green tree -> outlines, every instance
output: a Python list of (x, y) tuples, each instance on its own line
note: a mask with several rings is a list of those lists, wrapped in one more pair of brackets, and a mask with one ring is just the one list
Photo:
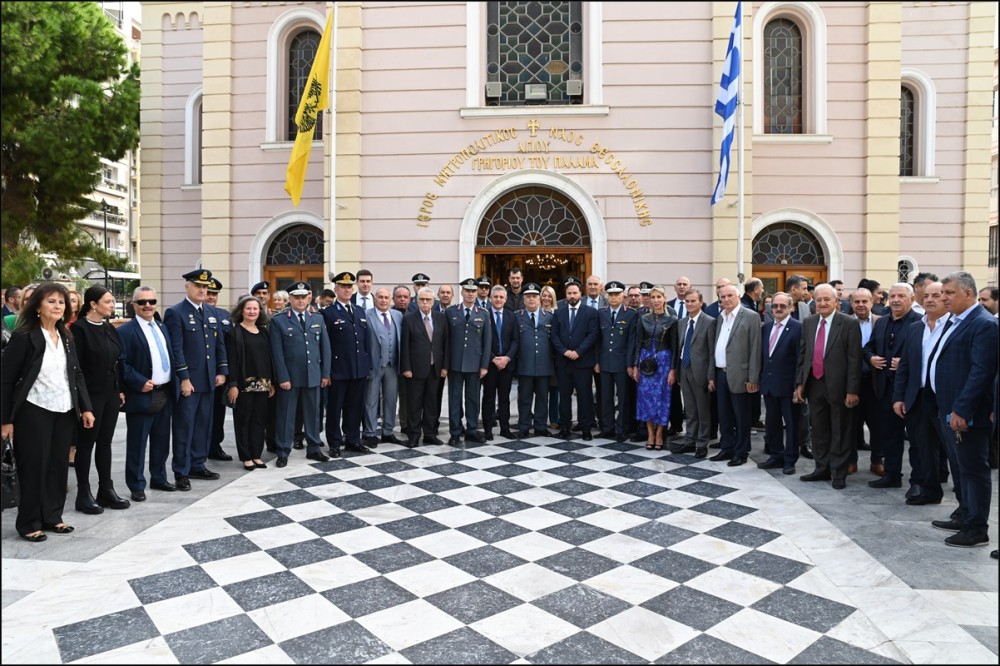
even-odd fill
[(100, 180), (101, 157), (116, 161), (138, 145), (140, 90), (138, 65), (129, 65), (126, 46), (97, 2), (44, 3), (8, 1), (0, 4), (0, 87), (2, 91), (2, 113), (0, 117), (2, 148), (2, 217), (0, 235), (3, 257), (1, 280), (6, 284), (22, 284), (38, 276), (43, 263), (40, 254), (53, 253), (64, 267), (90, 259), (107, 268), (125, 268), (128, 261), (104, 250), (88, 233), (74, 223), (101, 207), (88, 197)]

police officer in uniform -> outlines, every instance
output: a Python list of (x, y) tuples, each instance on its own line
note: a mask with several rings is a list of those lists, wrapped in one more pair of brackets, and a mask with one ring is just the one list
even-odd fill
[(491, 303), (490, 290), (492, 285), (489, 276), (481, 275), (476, 280), (478, 289), (475, 303), (480, 309), (489, 310)]
[[(406, 313), (418, 311), (418, 308), (416, 295), (420, 289), (429, 285), (430, 280), (429, 276), (421, 272), (418, 272), (412, 276), (411, 280), (414, 286), (412, 298), (411, 298), (407, 307)], [(439, 303), (435, 298), (434, 309), (436, 310)]]
[[(623, 305), (625, 285), (618, 281), (610, 281), (605, 286), (609, 305), (598, 310), (598, 325), (600, 334), (597, 371), (601, 389), (598, 395), (601, 402), (600, 418), (601, 438), (615, 438), (619, 443), (626, 440), (627, 413), (635, 411), (635, 405), (628, 400), (627, 385), (634, 380), (636, 368), (631, 365), (631, 360), (637, 357), (637, 330), (636, 326), (639, 316), (635, 310), (631, 310)], [(615, 397), (618, 401), (618, 410), (615, 416)]]
[(326, 429), (327, 443), (332, 451), (338, 451), (342, 448), (365, 453), (371, 450), (361, 441), (361, 429), (364, 406), (365, 385), (371, 366), (367, 313), (350, 302), (356, 279), (355, 275), (346, 270), (333, 277), (337, 299), (321, 312), (326, 323), (331, 353), (331, 383), (328, 395)]
[[(488, 312), (478, 307), (475, 302), (479, 285), (475, 278), (467, 278), (461, 282), (463, 302), (450, 307), (446, 313), (449, 329), (448, 387), (449, 395), (449, 425), (450, 435), (449, 444), (460, 444), (464, 432), (465, 440), (480, 443), (486, 440), (477, 430), (480, 408), (480, 393), (481, 381), (488, 371), (491, 349), (491, 329)], [(464, 403), (465, 428), (463, 430), (463, 395)]]
[(550, 436), (547, 424), (549, 382), (555, 373), (551, 340), (553, 314), (542, 310), (540, 306), (540, 284), (528, 283), (523, 288), (521, 294), (525, 308), (516, 312), (516, 320), (519, 328), (520, 344), (517, 359), (518, 397), (518, 438), (523, 439), (529, 437), (529, 429), (534, 419), (534, 436)]
[[(226, 384), (215, 388), (215, 398), (213, 402), (213, 411), (212, 432), (208, 457), (210, 459), (222, 461), (233, 461), (232, 457), (223, 450), (221, 445), (224, 439), (224, 425), (227, 401), (226, 397), (227, 391)], [(229, 312), (217, 306), (219, 293), (223, 287), (222, 282), (213, 276), (212, 280), (212, 286), (208, 287), (205, 302), (206, 306), (210, 306), (215, 309), (216, 316), (220, 324), (219, 335), (224, 341), (232, 327)]]
[(221, 334), (221, 323), (215, 309), (205, 304), (208, 287), (213, 286), (211, 270), (197, 269), (184, 274), (186, 298), (166, 311), (163, 322), (168, 331), (179, 395), (173, 414), (172, 428), (173, 440), (172, 466), (178, 491), (190, 490), (190, 477), (211, 480), (218, 479), (220, 475), (205, 467), (211, 435), (212, 421), (212, 408), (216, 387), (225, 384), (228, 367), (224, 339)]
[(652, 312), (649, 303), (649, 294), (651, 289), (655, 286), (654, 283), (646, 281), (641, 281), (639, 285), (641, 302), (642, 304), (637, 311), (640, 316)]

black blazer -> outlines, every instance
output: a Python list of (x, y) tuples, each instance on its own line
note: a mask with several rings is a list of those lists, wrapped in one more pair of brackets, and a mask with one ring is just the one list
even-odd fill
[[(555, 359), (557, 367), (568, 365), (575, 368), (593, 368), (597, 363), (597, 349), (600, 337), (597, 310), (586, 305), (580, 300), (573, 329), (569, 329), (569, 306), (565, 302), (556, 310), (553, 322), (552, 344), (556, 352)], [(563, 355), (568, 350), (576, 351), (580, 357), (575, 361), (571, 361)]]
[(496, 329), (496, 321), (494, 312), (492, 307), (487, 310), (492, 328), (491, 343), (492, 348), (490, 356), (491, 360), (500, 355), (498, 350), (501, 342), (503, 347), (503, 356), (509, 357), (512, 362), (506, 367), (512, 371), (516, 366), (516, 359), (518, 354), (520, 342), (520, 332), (514, 311), (503, 309), (501, 319), (502, 331), (498, 333)]
[[(229, 366), (229, 374), (227, 378), (227, 388), (237, 387), (242, 392), (246, 387), (246, 338), (252, 334), (248, 332), (241, 325), (236, 324), (227, 332), (225, 341)], [(270, 374), (269, 378), (276, 384), (274, 367), (269, 334), (266, 326), (258, 326), (258, 334), (264, 342), (268, 351), (267, 365)]]
[(99, 326), (78, 318), (71, 327), (80, 367), (86, 380), (88, 392), (95, 395), (109, 395), (121, 392), (120, 369), (119, 362), (123, 348), (117, 331), (113, 325), (106, 321)]
[(447, 319), (444, 314), (432, 309), (430, 314), (433, 328), (433, 340), (428, 338), (423, 321), (423, 315), (419, 310), (404, 314), (401, 335), (400, 372), (411, 371), (414, 379), (426, 379), (430, 374), (432, 363), (436, 374), (446, 368), (449, 346), (449, 336)]
[[(921, 316), (911, 309), (903, 316), (898, 328), (898, 332), (890, 342), (887, 330), (893, 321), (892, 316), (881, 317), (873, 324), (872, 333), (867, 344), (863, 348), (862, 352), (864, 363), (870, 367), (874, 391), (876, 398), (891, 397), (894, 387), (895, 371), (891, 370), (891, 361), (893, 357), (902, 357), (906, 354), (907, 334), (910, 325), (915, 322), (920, 322)], [(886, 368), (881, 370), (874, 368), (870, 363), (872, 356), (880, 356), (886, 359)]]
[[(45, 333), (40, 327), (27, 332), (17, 331), (12, 337), (4, 352), (2, 367), (0, 374), (0, 424), (12, 424), (17, 412), (23, 404), (40, 371), (46, 343), (44, 337)], [(76, 353), (74, 343), (63, 336), (63, 344), (67, 359), (67, 375), (74, 408), (79, 419), (81, 412), (93, 411), (89, 395)]]

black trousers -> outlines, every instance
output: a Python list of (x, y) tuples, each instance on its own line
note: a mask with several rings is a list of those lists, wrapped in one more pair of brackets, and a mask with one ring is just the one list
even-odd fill
[(327, 444), (333, 450), (342, 448), (344, 444), (356, 447), (360, 445), (361, 427), (364, 405), (365, 384), (366, 378), (334, 380), (328, 388), (328, 395), (326, 429)]
[(425, 379), (405, 378), (403, 384), (407, 386), (407, 425), (410, 438), (415, 438), (420, 436), (422, 430), (424, 436), (433, 436), (436, 431), (438, 414), (434, 411), (437, 407), (437, 395), (438, 385), (442, 381), (436, 369), (432, 368), (432, 373)]
[[(923, 388), (911, 411), (905, 416), (909, 425), (911, 453), (916, 446), (921, 459), (922, 478), (915, 478), (914, 482), (922, 486), (922, 496), (932, 499), (942, 498), (944, 494), (943, 483), (948, 477), (948, 453), (937, 424), (939, 417), (936, 395), (928, 388)], [(957, 486), (954, 493), (958, 496)]]
[(589, 367), (580, 368), (564, 363), (557, 367), (557, 372), (560, 400), (560, 416), (559, 425), (561, 431), (569, 431), (572, 424), (572, 400), (574, 388), (577, 395), (577, 421), (582, 430), (591, 430), (594, 426), (594, 420), (593, 369)]
[(266, 422), (268, 405), (269, 401), (267, 392), (240, 392), (234, 405), (234, 427), (238, 457), (243, 462), (259, 459), (263, 451), (264, 443), (264, 430)]
[(66, 497), (69, 446), (74, 437), (78, 420), (73, 410), (62, 413), (51, 412), (26, 401), (18, 410), (13, 420), (14, 432), (14, 453), (20, 490), (16, 527), (19, 534), (24, 535), (43, 529), (43, 525), (53, 525), (61, 523)]
[(679, 433), (683, 431), (685, 418), (682, 400), (682, 392), (679, 388), (679, 383), (671, 393), (671, 400), (669, 424), (669, 428)]
[(112, 441), (117, 423), (119, 411), (119, 397), (117, 393), (110, 394), (96, 393), (91, 396), (95, 421), (94, 428), (86, 429), (78, 424), (76, 444), (77, 450), (74, 465), (79, 492), (90, 490), (90, 471), (92, 457), (98, 474), (99, 488), (113, 489), (113, 482), (111, 473), (112, 459)]
[[(869, 442), (871, 449), (870, 459), (872, 463), (881, 463), (884, 457), (884, 448), (882, 439), (879, 435), (877, 401), (871, 382), (870, 374), (865, 374), (862, 379), (858, 405), (850, 410), (851, 457), (849, 462), (857, 464), (858, 458), (858, 446), (864, 442), (864, 428), (867, 424), (869, 432)], [(893, 414), (893, 418), (898, 418)]]
[(510, 397), (514, 375), (513, 363), (501, 370), (491, 363), (486, 376), (482, 379), (482, 399), (481, 414), (484, 430), (488, 433), (497, 422), (502, 432), (507, 432), (510, 427)]

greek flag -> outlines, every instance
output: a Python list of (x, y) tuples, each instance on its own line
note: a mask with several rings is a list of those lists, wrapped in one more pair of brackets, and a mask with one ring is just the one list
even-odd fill
[(737, 2), (734, 22), (728, 45), (725, 62), (715, 107), (715, 113), (723, 118), (723, 136), (720, 153), (720, 168), (718, 180), (712, 198), (712, 206), (723, 199), (730, 168), (730, 154), (735, 132), (736, 112), (739, 101), (742, 34), (741, 2)]

